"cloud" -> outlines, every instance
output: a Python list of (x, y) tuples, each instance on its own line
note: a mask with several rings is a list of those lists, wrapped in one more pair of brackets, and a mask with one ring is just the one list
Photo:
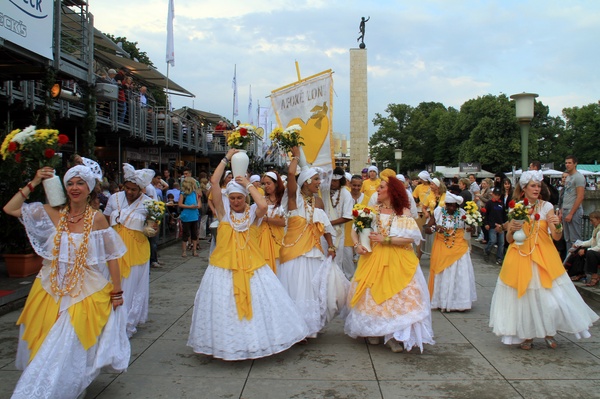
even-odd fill
[[(248, 87), (251, 83), (254, 100), (268, 105), (270, 91), (297, 80), (295, 61), (299, 63), (302, 78), (327, 69), (334, 69), (335, 96), (333, 129), (342, 133), (349, 132), (349, 49), (356, 48), (360, 16), (371, 17), (366, 26), (365, 41), (368, 53), (369, 121), (378, 112), (382, 114), (389, 103), (405, 103), (415, 106), (424, 101), (434, 101), (457, 107), (469, 99), (486, 94), (537, 92), (541, 101), (550, 106), (551, 115), (559, 115), (563, 107), (578, 106), (597, 101), (599, 53), (595, 50), (600, 31), (600, 3), (575, 1), (569, 3), (534, 0), (523, 2), (515, 0), (470, 2), (424, 1), (419, 2), (383, 0), (370, 3), (337, 0), (271, 1), (175, 0), (175, 67), (170, 70), (170, 78), (197, 95), (196, 99), (173, 98), (174, 106), (189, 106), (231, 117), (231, 78), (236, 64), (239, 88), (240, 110), (247, 109)], [(90, 5), (98, 29), (138, 42), (141, 50), (146, 52), (161, 72), (165, 73), (166, 20), (167, 0), (127, 1), (104, 0)]]

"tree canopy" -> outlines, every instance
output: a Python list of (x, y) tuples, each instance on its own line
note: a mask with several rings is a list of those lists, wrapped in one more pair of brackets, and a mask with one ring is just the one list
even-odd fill
[[(494, 172), (510, 170), (512, 166), (521, 167), (521, 142), (520, 127), (515, 115), (515, 103), (504, 94), (496, 95), (490, 94), (466, 101), (458, 110), (436, 102), (422, 102), (416, 108), (406, 104), (389, 104), (384, 115), (377, 112), (373, 122), (377, 129), (369, 141), (370, 156), (380, 167), (395, 167), (394, 149), (401, 148), (404, 153), (399, 167), (402, 171), (424, 169), (427, 165), (456, 166), (461, 162), (479, 162), (485, 170)], [(581, 163), (593, 163), (600, 158), (600, 147), (589, 144), (598, 142), (597, 135), (600, 130), (600, 104), (592, 104), (581, 107), (565, 108), (562, 117), (549, 115), (549, 108), (540, 101), (536, 101), (529, 136), (528, 159), (546, 163), (553, 162), (555, 170), (563, 167), (565, 157), (570, 154), (575, 155)]]

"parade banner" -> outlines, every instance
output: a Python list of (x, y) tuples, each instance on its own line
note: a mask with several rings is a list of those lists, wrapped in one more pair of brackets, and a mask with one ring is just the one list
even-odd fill
[(333, 97), (333, 86), (332, 71), (328, 70), (278, 89), (271, 92), (271, 99), (274, 112), (279, 126), (284, 129), (293, 125), (299, 125), (305, 146), (303, 148), (308, 163), (322, 168), (326, 171), (331, 171), (333, 167), (332, 125)]
[(49, 59), (53, 59), (53, 41), (54, 5), (53, 1), (42, 2), (42, 1), (5, 0), (0, 2), (0, 37), (26, 49)]

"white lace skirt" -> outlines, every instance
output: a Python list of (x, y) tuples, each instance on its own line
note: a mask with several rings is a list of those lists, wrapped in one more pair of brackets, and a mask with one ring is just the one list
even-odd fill
[(312, 258), (301, 256), (292, 260), (279, 265), (277, 271), (277, 275), (283, 286), (291, 298), (309, 328), (308, 338), (316, 338), (317, 334), (326, 325), (326, 310), (322, 309), (321, 305), (325, 300), (327, 292), (320, 292), (321, 280), (327, 276), (318, 274), (328, 271), (322, 267), (324, 261), (318, 258)]
[(598, 318), (597, 314), (587, 306), (576, 289), (566, 272), (553, 281), (552, 287), (548, 289), (542, 287), (540, 280), (537, 266), (532, 263), (532, 278), (524, 295), (518, 299), (517, 290), (507, 285), (498, 279), (491, 303), (490, 318), (490, 326), (495, 334), (502, 337), (502, 342), (506, 344), (519, 344), (526, 339), (541, 338), (548, 336), (554, 336), (558, 332), (573, 333), (577, 339), (590, 337), (589, 329)]
[(434, 290), (431, 301), (431, 309), (441, 309), (449, 311), (454, 310), (466, 310), (471, 309), (473, 302), (477, 300), (475, 279), (472, 262), (468, 252), (456, 262), (434, 277)]
[(131, 338), (137, 331), (137, 326), (146, 322), (148, 317), (149, 289), (149, 261), (141, 265), (131, 267), (130, 275), (126, 278), (123, 278), (121, 283), (123, 292), (124, 307), (127, 311), (127, 335)]
[(194, 352), (204, 354), (231, 361), (265, 357), (285, 350), (306, 337), (308, 333), (308, 329), (293, 303), (268, 265), (256, 270), (250, 280), (251, 299), (253, 316), (250, 320), (246, 319), (239, 320), (233, 289), (232, 271), (209, 265), (203, 277), (195, 298), (193, 316), (187, 345), (193, 348)]
[[(83, 347), (72, 326), (69, 312), (63, 312), (51, 329), (31, 363), (27, 365), (30, 354), (26, 341), (19, 340), (16, 364), (19, 369), (26, 367), (18, 382), (12, 397), (13, 399), (54, 398), (69, 399), (78, 397), (100, 373), (103, 367), (107, 368), (112, 372), (121, 372), (127, 369), (130, 356), (130, 344), (125, 330), (126, 316), (125, 310), (121, 307), (111, 313), (96, 344), (86, 351)], [(21, 324), (20, 337), (25, 327)]]
[[(345, 325), (345, 333), (353, 338), (362, 337), (384, 337), (385, 342), (392, 338), (403, 343), (405, 350), (409, 351), (416, 346), (423, 352), (423, 344), (434, 344), (429, 296), (427, 285), (420, 267), (418, 267), (413, 278), (407, 287), (391, 298), (379, 304), (374, 301), (368, 288), (364, 295), (355, 306), (350, 309)], [(348, 303), (354, 295), (356, 283), (352, 282), (348, 297)]]

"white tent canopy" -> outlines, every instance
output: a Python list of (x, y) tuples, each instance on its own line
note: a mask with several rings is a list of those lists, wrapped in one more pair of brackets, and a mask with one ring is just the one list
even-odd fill
[(474, 174), (478, 178), (492, 178), (495, 176), (493, 173), (483, 170), (479, 172), (461, 172), (459, 167), (435, 166), (435, 171), (443, 174), (444, 178), (451, 178), (455, 176), (466, 177), (470, 174)]

